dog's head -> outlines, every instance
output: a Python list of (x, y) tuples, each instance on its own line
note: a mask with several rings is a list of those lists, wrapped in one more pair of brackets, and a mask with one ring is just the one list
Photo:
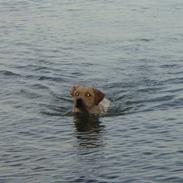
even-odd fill
[(70, 91), (70, 93), (73, 98), (74, 102), (74, 107), (75, 107), (81, 110), (85, 111), (89, 111), (93, 107), (99, 104), (104, 98), (105, 94), (99, 90), (94, 88), (88, 87), (84, 87), (77, 85), (75, 87), (74, 85)]

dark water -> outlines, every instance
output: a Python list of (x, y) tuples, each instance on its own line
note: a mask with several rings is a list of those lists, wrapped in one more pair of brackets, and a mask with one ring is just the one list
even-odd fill
[[(57, 0), (53, 1), (45, 0), (0, 0), (0, 82), (1, 86), (0, 93), (0, 183), (12, 182), (17, 183), (64, 182), (103, 183), (120, 182), (131, 183), (174, 183), (183, 182), (183, 20), (183, 0), (153, 0), (128, 0), (97, 0)], [(70, 114), (72, 103), (69, 93), (70, 87), (76, 83), (89, 86), (94, 86), (102, 90), (113, 103), (112, 109), (106, 116), (98, 118), (91, 116), (74, 116)]]

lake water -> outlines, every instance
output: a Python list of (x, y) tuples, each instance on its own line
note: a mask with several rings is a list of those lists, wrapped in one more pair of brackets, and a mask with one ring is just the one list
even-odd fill
[[(0, 93), (0, 183), (38, 183), (42, 182), (55, 183), (63, 182), (96, 183), (183, 183), (183, 20), (183, 0), (177, 0), (127, 0), (53, 0), (0, 0), (0, 82), (1, 86)], [(71, 112), (72, 102), (69, 92), (72, 85), (77, 84), (88, 86), (93, 86), (105, 92), (107, 97), (111, 100), (113, 104), (108, 114), (99, 118), (85, 115), (73, 116)]]

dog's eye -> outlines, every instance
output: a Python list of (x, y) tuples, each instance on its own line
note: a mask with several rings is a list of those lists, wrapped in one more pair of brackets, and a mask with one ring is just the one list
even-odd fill
[(79, 96), (79, 92), (75, 92), (75, 95), (78, 96)]
[(89, 97), (92, 95), (89, 93), (87, 93), (86, 96)]

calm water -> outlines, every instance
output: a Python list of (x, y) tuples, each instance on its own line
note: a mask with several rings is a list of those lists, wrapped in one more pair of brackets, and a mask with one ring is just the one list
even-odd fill
[[(102, 183), (182, 183), (183, 179), (183, 20), (183, 0), (137, 0), (77, 0), (38, 0), (0, 0), (0, 82), (1, 86), (0, 93), (0, 183), (53, 183), (57, 182)], [(76, 83), (88, 86), (94, 86), (102, 90), (113, 103), (111, 110), (106, 116), (98, 118), (91, 116), (74, 116), (70, 113), (72, 104), (69, 94), (70, 87)]]

